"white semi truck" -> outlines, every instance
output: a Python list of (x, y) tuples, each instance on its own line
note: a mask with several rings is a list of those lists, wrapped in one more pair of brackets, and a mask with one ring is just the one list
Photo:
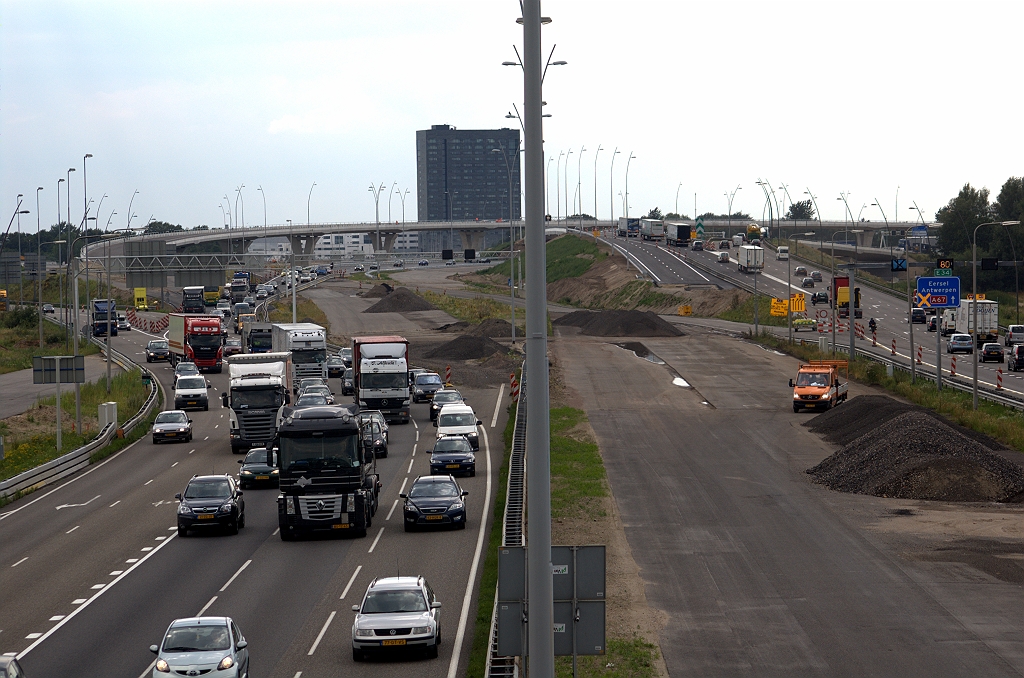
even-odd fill
[(738, 270), (741, 272), (752, 272), (756, 273), (760, 271), (764, 268), (764, 249), (758, 246), (746, 245), (741, 245), (737, 252)]
[(380, 410), (386, 418), (400, 420), (403, 424), (410, 421), (410, 395), (408, 373), (408, 340), (403, 337), (391, 335), (387, 336), (353, 337), (352, 341), (355, 400), (359, 409)]
[(291, 379), (291, 354), (270, 352), (257, 354), (238, 354), (227, 358), (229, 377), (229, 389), (221, 395), (223, 407), (229, 408), (229, 435), (233, 453), (243, 453), (254, 447), (270, 447), (276, 438), (280, 411), (289, 401), (289, 386)]
[[(985, 343), (998, 341), (998, 302), (989, 300), (980, 300), (976, 302), (969, 299), (962, 299), (959, 307), (955, 313), (955, 329), (957, 333), (968, 334), (974, 337), (976, 345), (979, 348)], [(977, 304), (977, 333), (974, 327), (974, 304)]]
[(310, 323), (280, 324), (275, 323), (272, 327), (272, 353), (291, 353), (292, 379), (291, 387), (293, 392), (297, 392), (298, 383), (304, 378), (319, 377), (326, 383), (328, 378), (327, 359), (326, 331), (323, 327)]
[(663, 220), (643, 218), (640, 222), (640, 233), (643, 240), (660, 240), (665, 237), (665, 225)]

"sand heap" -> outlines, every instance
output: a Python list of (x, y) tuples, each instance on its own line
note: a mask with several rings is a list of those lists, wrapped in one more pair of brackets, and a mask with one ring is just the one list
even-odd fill
[(379, 283), (363, 294), (364, 298), (383, 298), (392, 293), (394, 288), (386, 283)]
[(406, 312), (436, 310), (434, 306), (421, 297), (405, 287), (399, 287), (376, 303), (363, 311), (365, 313)]
[(619, 310), (586, 311), (582, 310), (572, 312), (553, 321), (553, 325), (580, 327), (580, 333), (588, 336), (637, 337), (661, 337), (682, 336), (683, 332), (654, 313), (634, 310), (625, 311)]
[(427, 354), (427, 358), (437, 358), (453, 360), (467, 360), (485, 358), (506, 350), (503, 346), (488, 337), (478, 336), (462, 335), (437, 347)]

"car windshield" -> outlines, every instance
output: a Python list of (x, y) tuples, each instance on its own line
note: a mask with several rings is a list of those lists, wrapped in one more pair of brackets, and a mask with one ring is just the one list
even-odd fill
[(199, 370), (194, 363), (179, 363), (175, 369), (175, 373), (180, 376), (186, 374), (198, 374)]
[(164, 341), (153, 341), (149, 343), (149, 349), (168, 349), (168, 342)]
[(408, 389), (407, 373), (403, 372), (397, 373), (365, 373), (361, 375), (361, 387), (365, 389)]
[(250, 344), (255, 348), (272, 348), (272, 337), (265, 335), (255, 335), (255, 334), (250, 337)]
[(281, 394), (274, 390), (260, 389), (248, 389), (240, 388), (231, 390), (231, 405), (233, 409), (252, 409), (275, 408), (280, 407), (283, 401)]
[(344, 374), (344, 378), (350, 380), (353, 378), (353, 369), (351, 368), (347, 368)]
[(442, 413), (439, 418), (438, 426), (443, 427), (474, 426), (476, 422), (475, 414), (471, 413), (450, 413), (446, 414)]
[(238, 347), (242, 346), (241, 345), (241, 340), (239, 339), (229, 339), (225, 342), (227, 346)]
[(362, 613), (367, 614), (394, 613), (423, 612), (429, 610), (422, 592), (417, 589), (411, 590), (392, 590), (370, 591), (363, 602)]
[(297, 350), (292, 349), (292, 361), (294, 365), (303, 364), (324, 363), (326, 360), (326, 349)]
[(250, 313), (251, 309), (248, 303), (240, 302), (235, 305), (234, 310), (237, 315), (241, 315)]
[(472, 452), (472, 448), (467, 440), (460, 438), (453, 438), (449, 439), (440, 439), (435, 443), (434, 452)]
[(1019, 333), (1024, 333), (1024, 325), (1012, 325), (1009, 327), (1009, 331), (1012, 332), (1016, 333), (1021, 332)]
[(805, 373), (799, 373), (796, 384), (798, 386), (805, 386), (824, 387), (828, 385), (828, 375), (825, 373)]
[(299, 407), (318, 406), (327, 405), (327, 398), (321, 394), (305, 394), (298, 397), (295, 402), (295, 406)]
[(435, 498), (458, 497), (460, 493), (455, 483), (449, 482), (418, 482), (413, 485), (409, 493), (409, 498)]
[(195, 480), (189, 484), (184, 495), (186, 499), (227, 498), (231, 496), (231, 491), (229, 482), (225, 479), (205, 479), (201, 480)]
[(244, 459), (244, 463), (249, 464), (267, 464), (267, 450), (264, 448), (259, 448), (249, 452)]
[(347, 431), (334, 435), (318, 435), (314, 432), (300, 437), (282, 436), (279, 441), (279, 462), (282, 472), (299, 472), (308, 469), (314, 470), (331, 467), (338, 468), (356, 468), (360, 467), (359, 442), (355, 431)]
[(206, 382), (204, 378), (200, 377), (183, 377), (178, 380), (176, 388), (180, 390), (187, 389), (206, 389)]
[(330, 390), (327, 386), (319, 385), (313, 385), (305, 388), (303, 395), (310, 395), (317, 394), (325, 396), (325, 397), (331, 394)]
[(222, 341), (220, 334), (210, 334), (208, 335), (191, 335), (188, 340), (189, 345), (199, 348), (215, 348), (221, 345)]
[(416, 385), (439, 385), (442, 383), (439, 375), (435, 374), (422, 374), (416, 377)]
[(307, 378), (300, 381), (300, 388), (306, 388), (317, 385), (324, 385), (324, 381), (320, 378)]
[(175, 627), (169, 629), (164, 641), (163, 653), (180, 652), (223, 651), (230, 649), (230, 638), (227, 625), (202, 625)]
[(169, 412), (162, 412), (158, 414), (154, 422), (158, 424), (165, 423), (187, 423), (187, 416), (185, 413), (178, 411), (171, 411)]
[(344, 361), (338, 356), (332, 356), (328, 358), (327, 362), (329, 365), (336, 366), (344, 364)]

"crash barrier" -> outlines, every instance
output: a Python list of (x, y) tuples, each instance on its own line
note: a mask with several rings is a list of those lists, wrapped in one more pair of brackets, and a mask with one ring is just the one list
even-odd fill
[[(159, 387), (154, 376), (148, 369), (137, 364), (129, 358), (115, 349), (111, 349), (111, 359), (127, 373), (138, 367), (143, 379), (148, 379), (150, 387), (149, 396), (139, 411), (119, 428), (112, 422), (103, 427), (95, 438), (81, 447), (57, 458), (13, 477), (0, 483), (0, 497), (9, 497), (17, 493), (39, 488), (72, 474), (89, 465), (92, 453), (106, 446), (117, 435), (122, 437), (131, 431), (148, 416), (158, 399), (157, 395)], [(89, 339), (103, 350), (105, 350), (104, 342), (94, 339)]]

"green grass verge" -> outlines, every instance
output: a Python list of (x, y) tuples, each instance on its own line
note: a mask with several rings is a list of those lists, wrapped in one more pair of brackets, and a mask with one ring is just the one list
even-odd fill
[[(577, 675), (592, 678), (649, 678), (657, 675), (656, 662), (658, 655), (658, 647), (637, 636), (625, 639), (617, 638), (607, 638), (607, 654), (600, 656), (587, 656), (577, 657)], [(561, 678), (572, 678), (572, 657), (556, 657), (556, 677)]]
[[(715, 317), (725, 320), (752, 324), (754, 320), (755, 298), (751, 295), (737, 306), (720, 313)], [(787, 326), (787, 319), (783, 316), (770, 316), (771, 302), (771, 296), (758, 295), (757, 302), (759, 324), (774, 326)]]
[(569, 407), (551, 408), (550, 415), (551, 445), (550, 450), (551, 488), (551, 518), (599, 517), (605, 515), (597, 500), (608, 495), (605, 469), (597, 444), (572, 433), (573, 429), (588, 418), (582, 410)]
[(509, 463), (516, 416), (517, 404), (511, 404), (508, 409), (509, 415), (503, 434), (504, 450), (498, 476), (498, 486), (495, 499), (490, 530), (478, 592), (478, 606), (474, 623), (472, 640), (466, 676), (483, 676), (487, 657), (490, 651), (490, 626), (496, 591), (498, 572), (498, 550), (501, 545), (502, 529), (506, 499)]
[[(511, 313), (509, 305), (489, 298), (465, 298), (442, 294), (427, 290), (420, 293), (424, 299), (439, 309), (458, 319), (473, 324), (479, 324), (485, 320), (493, 318), (509, 320)], [(516, 316), (517, 326), (525, 322), (525, 304), (519, 299), (516, 308)]]
[[(896, 370), (893, 377), (888, 377), (882, 364), (861, 357), (850, 364), (850, 376), (852, 380), (862, 383), (879, 386), (914, 403), (930, 409), (967, 428), (988, 435), (1018, 451), (1024, 452), (1024, 413), (996, 403), (980, 399), (978, 411), (973, 410), (972, 394), (946, 387), (939, 392), (934, 383), (925, 378), (919, 379), (916, 384), (912, 383), (910, 374), (902, 370)], [(832, 354), (822, 354), (815, 345), (790, 344), (787, 340), (767, 333), (763, 333), (754, 338), (757, 342), (806, 361), (814, 359), (832, 359)]]
[[(33, 309), (22, 309), (0, 313), (0, 374), (31, 368), (33, 355), (69, 355), (71, 351), (66, 351), (65, 342), (74, 339), (68, 336), (64, 328), (48, 321), (43, 321), (43, 348), (39, 348), (39, 324), (37, 312)], [(79, 341), (79, 355), (89, 355), (97, 353), (99, 349), (93, 344)]]
[[(95, 437), (97, 431), (93, 429), (82, 432), (74, 431), (75, 396), (73, 387), (62, 391), (62, 451), (58, 453), (56, 447), (56, 431), (24, 436), (11, 426), (11, 420), (0, 421), (0, 434), (5, 437), (6, 456), (0, 463), (0, 481), (9, 478), (47, 462), (82, 446)], [(133, 370), (116, 376), (111, 381), (111, 392), (107, 394), (105, 377), (93, 383), (83, 384), (81, 388), (81, 402), (83, 412), (93, 415), (101, 402), (114, 401), (118, 403), (119, 418), (123, 421), (134, 415), (144, 405), (149, 389), (142, 384), (139, 370)], [(38, 410), (34, 408), (21, 415), (29, 422), (35, 424)], [(56, 403), (56, 396), (40, 399), (38, 405), (53, 407)], [(52, 429), (56, 429), (54, 420)]]
[[(592, 239), (587, 239), (568, 234), (547, 242), (546, 248), (546, 274), (547, 282), (551, 283), (564, 278), (578, 277), (586, 272), (595, 262), (600, 261), (607, 257), (607, 253), (600, 250)], [(498, 275), (508, 278), (511, 268), (509, 261), (505, 261), (481, 272), (485, 275)]]

